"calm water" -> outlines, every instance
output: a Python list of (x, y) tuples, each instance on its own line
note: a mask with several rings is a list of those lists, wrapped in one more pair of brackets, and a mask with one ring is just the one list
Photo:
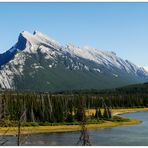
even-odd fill
[[(92, 145), (109, 146), (148, 146), (148, 112), (135, 112), (137, 113), (132, 113), (124, 114), (123, 116), (142, 120), (144, 122), (138, 125), (127, 126), (123, 126), (105, 129), (99, 129), (91, 130), (89, 131), (90, 139)], [(63, 146), (70, 145), (68, 146), (76, 145), (78, 145), (77, 144), (80, 134), (79, 132), (71, 132), (67, 133), (60, 133), (40, 134), (32, 135), (27, 138), (27, 143), (24, 145), (54, 145)], [(16, 145), (16, 137), (14, 136), (8, 136), (6, 137), (8, 141), (6, 144), (7, 145)]]

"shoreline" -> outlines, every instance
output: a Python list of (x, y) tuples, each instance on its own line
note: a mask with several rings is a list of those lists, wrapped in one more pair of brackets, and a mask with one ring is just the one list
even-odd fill
[[(21, 127), (21, 134), (37, 134), (50, 133), (67, 132), (80, 131), (80, 129), (81, 129), (79, 125), (60, 125), (56, 126), (39, 126), (25, 127)], [(126, 122), (121, 122), (105, 121), (104, 123), (98, 124), (88, 124), (87, 126), (88, 130), (93, 129), (99, 129), (110, 128), (114, 127), (121, 126), (131, 125), (140, 124), (142, 121), (130, 118), (130, 121)], [(148, 111), (148, 108), (134, 108), (132, 109), (113, 109), (112, 112), (113, 115), (120, 115), (126, 113), (137, 112)], [(13, 136), (17, 134), (17, 127), (0, 127), (0, 135), (4, 135), (2, 134)], [(92, 113), (95, 111), (92, 109), (88, 112)]]
[(120, 111), (118, 112), (115, 111), (113, 114), (114, 115), (120, 115), (128, 113), (141, 112), (148, 111), (148, 108), (134, 108), (136, 109), (132, 108), (134, 109), (117, 109)]

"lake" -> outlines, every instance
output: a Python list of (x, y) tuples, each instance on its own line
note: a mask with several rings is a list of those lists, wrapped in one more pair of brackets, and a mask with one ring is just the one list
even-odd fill
[[(112, 128), (102, 129), (89, 130), (91, 145), (98, 146), (148, 146), (148, 112), (137, 112), (133, 113), (128, 113), (121, 116), (128, 117), (138, 119), (143, 121), (142, 123), (137, 125), (123, 126), (116, 127)], [(80, 133), (78, 132), (67, 132), (63, 133), (58, 133), (40, 134), (30, 135), (27, 139), (25, 144), (23, 145), (36, 145), (63, 146), (76, 146), (79, 138), (80, 137)], [(16, 145), (16, 137), (14, 136), (8, 136), (4, 137), (9, 141), (4, 145)]]

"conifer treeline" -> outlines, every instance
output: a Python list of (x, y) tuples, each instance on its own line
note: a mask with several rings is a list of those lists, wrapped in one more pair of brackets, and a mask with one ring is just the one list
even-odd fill
[(0, 119), (2, 119), (17, 120), (21, 114), (25, 112), (24, 119), (25, 117), (25, 121), (30, 122), (35, 122), (33, 121), (40, 122), (63, 122), (67, 120), (72, 121), (73, 115), (76, 115), (78, 110), (79, 105), (82, 98), (84, 99), (86, 104), (85, 105), (86, 109), (93, 108), (103, 108), (104, 106), (103, 101), (105, 102), (107, 106), (114, 108), (144, 107), (148, 107), (148, 96), (147, 94), (143, 95), (127, 95), (121, 94), (123, 95), (117, 94), (111, 95), (109, 96), (105, 94), (102, 95), (98, 94), (59, 94), (37, 93), (25, 93), (5, 92), (1, 92), (0, 95)]

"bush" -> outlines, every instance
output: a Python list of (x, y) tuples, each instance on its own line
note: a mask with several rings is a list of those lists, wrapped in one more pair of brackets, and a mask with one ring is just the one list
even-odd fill
[(66, 122), (73, 122), (74, 120), (74, 119), (73, 115), (69, 113), (67, 116)]
[(0, 123), (0, 127), (16, 127), (17, 126), (17, 122), (15, 121), (5, 120), (1, 120)]
[(111, 121), (116, 122), (127, 122), (131, 120), (128, 118), (123, 117), (119, 116), (113, 116), (111, 119)]

